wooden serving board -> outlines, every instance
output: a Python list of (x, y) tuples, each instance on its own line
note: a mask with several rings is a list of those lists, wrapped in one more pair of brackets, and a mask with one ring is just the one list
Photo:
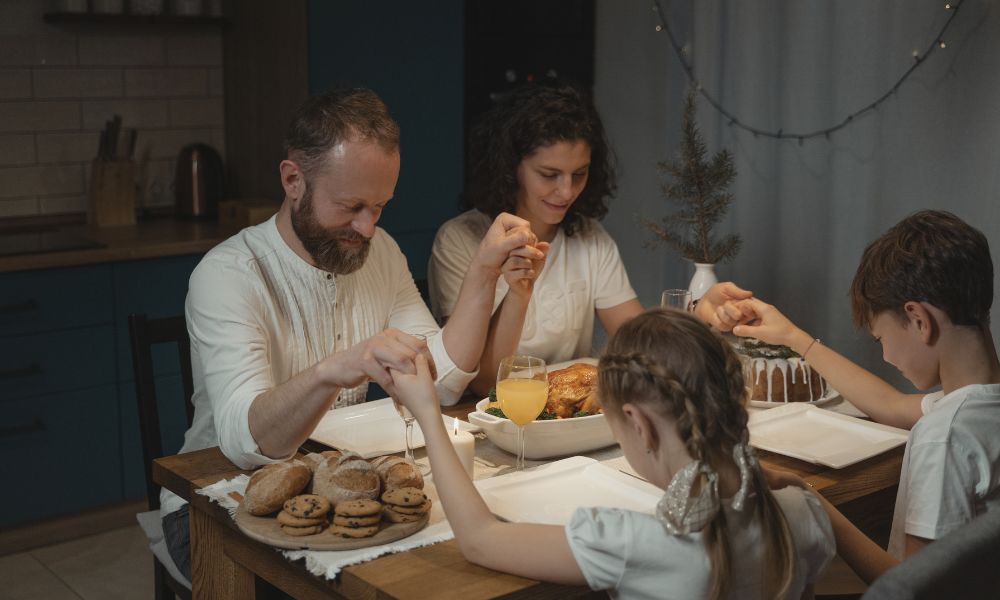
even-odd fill
[(320, 533), (307, 536), (292, 536), (283, 532), (276, 518), (255, 516), (247, 512), (241, 504), (237, 510), (235, 521), (239, 529), (252, 539), (280, 548), (294, 550), (350, 550), (385, 544), (407, 537), (424, 528), (429, 520), (429, 513), (424, 515), (421, 520), (410, 523), (391, 524), (383, 521), (381, 530), (372, 537), (354, 539), (337, 536), (326, 529)]

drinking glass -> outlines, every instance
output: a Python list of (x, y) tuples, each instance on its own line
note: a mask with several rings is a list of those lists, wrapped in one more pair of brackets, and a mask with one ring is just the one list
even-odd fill
[(690, 290), (684, 289), (667, 289), (662, 292), (661, 299), (661, 307), (666, 308), (672, 308), (686, 312), (690, 310), (692, 303), (692, 295)]
[(497, 376), (496, 395), (502, 411), (517, 427), (517, 452), (516, 470), (523, 470), (525, 466), (524, 457), (525, 446), (524, 437), (524, 427), (539, 416), (545, 407), (548, 395), (548, 386), (546, 364), (541, 358), (521, 355), (505, 357), (500, 363)]
[[(409, 409), (400, 403), (394, 398), (393, 401), (395, 407), (404, 422), (405, 428), (405, 454), (404, 459), (413, 465), (424, 475), (429, 474), (430, 470), (429, 466), (415, 462), (412, 445), (412, 437), (413, 425), (415, 418), (409, 410)], [(436, 379), (436, 369), (433, 361), (428, 352), (427, 356), (430, 369), (433, 378)], [(428, 334), (412, 333), (407, 334), (426, 343), (429, 336)]]

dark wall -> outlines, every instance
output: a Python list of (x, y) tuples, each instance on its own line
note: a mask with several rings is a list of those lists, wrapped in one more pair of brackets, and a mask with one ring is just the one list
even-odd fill
[(400, 244), (415, 278), (424, 278), (434, 233), (443, 222), (457, 214), (463, 175), (463, 0), (437, 0), (433, 2), (386, 0), (379, 2), (337, 2), (310, 0), (308, 25), (309, 93), (319, 93), (334, 85), (367, 86), (383, 97), (402, 130), (401, 173), (395, 196), (379, 222)]

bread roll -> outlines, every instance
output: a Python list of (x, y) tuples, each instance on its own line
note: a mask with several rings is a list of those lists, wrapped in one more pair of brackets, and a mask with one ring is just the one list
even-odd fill
[(308, 466), (297, 460), (267, 465), (255, 472), (251, 477), (244, 494), (243, 506), (252, 515), (260, 516), (273, 513), (281, 509), (285, 501), (297, 495), (304, 489), (311, 479), (312, 473)]
[(301, 459), (314, 473), (318, 467), (329, 458), (339, 459), (342, 455), (341, 451), (334, 450), (326, 451), (320, 453), (309, 453)]
[(317, 468), (313, 478), (312, 493), (327, 498), (333, 506), (344, 501), (359, 499), (378, 499), (381, 488), (381, 482), (378, 475), (370, 463), (357, 455), (345, 455), (340, 457), (328, 459)]
[(419, 469), (399, 456), (389, 455), (379, 457), (372, 460), (372, 464), (375, 468), (385, 491), (396, 488), (409, 487), (423, 489), (424, 481)]

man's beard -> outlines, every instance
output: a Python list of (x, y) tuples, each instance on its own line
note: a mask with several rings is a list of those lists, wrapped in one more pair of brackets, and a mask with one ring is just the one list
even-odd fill
[[(345, 228), (325, 228), (316, 220), (312, 199), (312, 188), (307, 183), (307, 190), (302, 199), (300, 209), (291, 211), (291, 223), (294, 231), (305, 249), (309, 254), (318, 268), (339, 275), (349, 274), (359, 269), (365, 263), (370, 247), (371, 241), (349, 227)], [(360, 247), (345, 249), (340, 247), (338, 239), (361, 241)]]

